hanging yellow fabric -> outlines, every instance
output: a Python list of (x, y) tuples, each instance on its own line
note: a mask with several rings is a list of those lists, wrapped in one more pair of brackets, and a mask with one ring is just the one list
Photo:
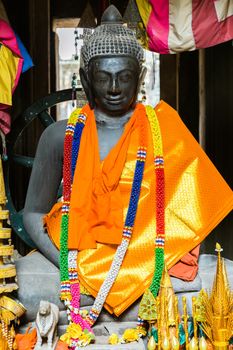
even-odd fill
[(5, 46), (0, 44), (0, 99), (0, 104), (2, 104), (10, 106), (12, 105), (12, 92), (14, 88), (16, 78), (18, 69), (19, 62), (20, 58), (15, 55), (10, 49)]

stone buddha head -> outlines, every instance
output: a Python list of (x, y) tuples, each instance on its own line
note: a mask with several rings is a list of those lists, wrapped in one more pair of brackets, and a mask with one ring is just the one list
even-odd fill
[(133, 108), (137, 98), (138, 90), (145, 74), (145, 68), (142, 67), (143, 57), (143, 49), (137, 41), (134, 32), (125, 26), (123, 24), (121, 13), (112, 5), (107, 8), (102, 17), (101, 25), (96, 28), (91, 36), (86, 39), (81, 50), (81, 59), (82, 65), (80, 69), (80, 76), (82, 84), (90, 104), (91, 108), (96, 108), (101, 112), (111, 116), (122, 116)]

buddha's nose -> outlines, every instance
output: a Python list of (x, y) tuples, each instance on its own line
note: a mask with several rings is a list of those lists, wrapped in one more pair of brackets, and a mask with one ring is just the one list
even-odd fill
[(120, 94), (120, 89), (119, 82), (117, 77), (114, 77), (111, 81), (111, 83), (109, 87), (109, 93), (113, 95), (117, 95)]

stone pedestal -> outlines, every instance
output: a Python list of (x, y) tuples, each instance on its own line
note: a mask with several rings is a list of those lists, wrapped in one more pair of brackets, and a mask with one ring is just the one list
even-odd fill
[[(84, 349), (91, 350), (146, 350), (146, 346), (141, 338), (138, 342), (134, 342), (127, 344), (108, 345), (108, 339), (111, 334), (115, 333), (121, 336), (127, 328), (132, 328), (136, 327), (136, 322), (100, 322), (93, 328), (96, 338), (95, 343), (89, 345)], [(65, 333), (66, 325), (59, 325), (58, 328), (58, 335), (60, 336)], [(26, 325), (20, 328), (20, 332), (23, 333), (26, 331)], [(41, 350), (47, 350), (47, 347), (42, 347)], [(35, 323), (32, 323), (32, 327), (35, 327)]]
[[(64, 306), (59, 299), (60, 282), (59, 277), (59, 270), (38, 252), (36, 252), (16, 261), (19, 288), (18, 295), (19, 300), (23, 303), (28, 310), (21, 324), (25, 323), (21, 327), (20, 332), (25, 332), (28, 322), (35, 320), (40, 300), (47, 300), (59, 306), (60, 314), (58, 329), (58, 334), (62, 335), (65, 331), (67, 323), (67, 318)], [(127, 344), (108, 345), (108, 339), (111, 334), (115, 333), (121, 336), (125, 329), (135, 327), (137, 318), (138, 306), (138, 302), (135, 302), (129, 309), (118, 318), (110, 314), (103, 310), (100, 316), (97, 325), (93, 328), (96, 335), (96, 342), (85, 348), (89, 350), (146, 350), (146, 346), (141, 338), (139, 342)], [(171, 278), (175, 291), (179, 298), (179, 305), (181, 310), (181, 300), (184, 294), (187, 298), (188, 312), (191, 312), (191, 304), (192, 296), (197, 296), (198, 292), (202, 287), (206, 289), (211, 289), (216, 269), (217, 256), (211, 255), (201, 255), (199, 261), (199, 276), (192, 282), (186, 282), (173, 278)], [(231, 288), (233, 288), (233, 262), (229, 260), (225, 259), (226, 267)], [(82, 295), (81, 300), (81, 304), (85, 309), (89, 309), (93, 303), (93, 297)]]
[[(22, 324), (33, 321), (35, 320), (37, 311), (39, 306), (40, 300), (46, 300), (59, 306), (60, 314), (59, 325), (67, 324), (67, 319), (64, 304), (60, 301), (59, 296), (60, 286), (59, 269), (46, 259), (43, 255), (38, 252), (34, 252), (16, 261), (16, 265), (19, 289), (18, 292), (18, 299), (24, 304), (27, 309), (27, 311), (24, 317), (21, 321)], [(175, 291), (180, 298), (185, 294), (188, 300), (187, 303), (191, 311), (191, 297), (195, 295), (201, 288), (201, 280), (198, 275), (193, 282), (185, 282), (176, 278), (170, 277)], [(137, 300), (131, 307), (118, 318), (110, 314), (103, 310), (99, 319), (102, 322), (109, 322), (113, 321), (130, 322), (137, 320), (138, 306)], [(90, 296), (82, 295), (81, 298), (81, 306), (87, 309), (93, 305), (94, 298)]]
[(40, 346), (38, 346), (36, 345), (34, 349), (35, 350), (55, 350), (57, 345), (57, 343), (59, 339), (59, 338), (60, 337), (56, 336), (53, 341), (53, 343), (52, 347), (49, 347), (47, 343), (46, 345), (45, 343)]

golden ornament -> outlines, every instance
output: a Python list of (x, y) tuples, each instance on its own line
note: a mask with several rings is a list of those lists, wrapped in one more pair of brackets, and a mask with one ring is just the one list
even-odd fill
[(170, 350), (170, 344), (169, 339), (166, 335), (166, 338), (165, 336), (161, 344), (163, 350)]
[(153, 336), (151, 336), (148, 343), (147, 348), (147, 350), (155, 350), (156, 348), (156, 343)]
[(204, 337), (202, 336), (199, 341), (199, 349), (202, 350), (207, 350), (208, 346), (208, 345)]
[[(2, 164), (1, 157), (0, 160), (0, 295), (4, 293), (9, 293), (17, 289), (18, 289), (17, 283), (10, 279), (16, 276), (16, 269), (10, 258), (14, 252), (14, 247), (11, 243), (11, 228), (4, 227), (6, 220), (9, 225), (9, 211), (5, 210), (6, 198)], [(8, 241), (6, 244), (6, 239)]]
[(140, 303), (139, 309), (139, 313), (138, 314), (141, 319), (149, 321), (153, 321), (156, 320), (157, 316), (156, 305), (156, 300), (153, 295), (151, 291), (148, 289), (147, 289), (144, 294)]
[(167, 329), (170, 325), (174, 326), (176, 321), (176, 299), (174, 291), (169, 274), (165, 263), (160, 285), (159, 293), (158, 297), (160, 300), (160, 312), (161, 322), (165, 324)]
[(213, 284), (212, 290), (210, 294), (203, 290), (199, 294), (197, 302), (196, 313), (197, 321), (201, 322), (201, 327), (214, 346), (214, 349), (221, 349), (223, 350), (228, 349), (230, 339), (233, 335), (233, 294), (230, 290), (227, 276), (224, 261), (221, 257), (222, 250), (221, 245), (217, 242), (215, 251), (216, 250), (218, 255), (216, 273)]
[(171, 346), (172, 350), (178, 350), (180, 345), (179, 346), (179, 342), (177, 338), (178, 337), (173, 336), (171, 340)]
[(189, 350), (198, 350), (198, 345), (197, 341), (195, 337), (193, 337), (190, 342), (189, 345)]

